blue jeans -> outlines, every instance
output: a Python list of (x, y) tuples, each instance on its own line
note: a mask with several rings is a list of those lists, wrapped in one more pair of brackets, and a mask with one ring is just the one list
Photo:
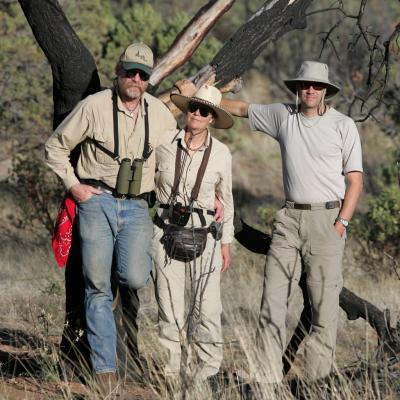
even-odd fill
[(136, 290), (144, 286), (149, 279), (151, 268), (150, 246), (152, 237), (153, 227), (151, 219), (148, 213), (147, 201), (135, 199), (118, 200), (109, 194), (92, 195), (89, 200), (78, 204), (79, 228), (81, 244), (83, 271), (85, 282), (85, 303), (88, 341), (91, 349), (91, 362), (96, 373), (115, 372), (117, 368), (116, 363), (116, 329), (112, 307), (113, 298), (110, 279), (113, 256), (115, 257), (117, 278), (120, 285)]

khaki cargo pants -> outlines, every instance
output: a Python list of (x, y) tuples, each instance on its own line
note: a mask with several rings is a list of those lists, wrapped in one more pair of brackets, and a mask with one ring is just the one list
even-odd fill
[[(179, 375), (181, 360), (181, 341), (187, 334), (187, 329), (192, 329), (193, 337), (191, 352), (192, 365), (191, 372), (195, 375), (196, 379), (203, 380), (210, 376), (218, 373), (223, 356), (221, 318), (222, 306), (220, 292), (220, 271), (222, 266), (221, 245), (219, 240), (216, 244), (212, 236), (208, 234), (207, 244), (202, 256), (190, 263), (186, 263), (167, 258), (163, 245), (160, 241), (164, 231), (155, 225), (154, 232), (152, 253), (155, 265), (156, 279), (156, 293), (159, 309), (159, 318), (160, 342), (169, 353), (167, 363), (164, 368), (164, 374), (169, 375)], [(191, 310), (192, 317), (190, 326), (188, 326), (187, 312)], [(206, 216), (208, 225), (212, 220), (213, 216)], [(197, 226), (201, 226), (199, 220)]]
[(312, 331), (305, 341), (305, 375), (312, 380), (329, 375), (334, 361), (339, 307), (339, 295), (343, 285), (342, 274), (342, 261), (345, 244), (345, 237), (340, 237), (334, 227), (335, 218), (338, 216), (339, 208), (327, 209), (321, 204), (313, 204), (311, 210), (301, 210), (288, 208), (291, 203), (287, 202), (285, 207), (278, 211), (274, 220), (272, 242), (267, 258), (257, 340), (257, 374), (261, 380), (272, 383), (282, 381), (282, 357), (287, 343), (285, 322), (289, 301), (298, 286), (302, 267), (301, 262), (302, 258), (306, 276), (307, 288), (312, 309)]

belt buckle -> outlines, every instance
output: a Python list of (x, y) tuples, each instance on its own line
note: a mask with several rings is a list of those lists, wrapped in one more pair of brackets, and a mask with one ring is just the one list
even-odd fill
[(328, 209), (334, 209), (335, 207), (335, 201), (330, 201), (325, 203), (325, 208)]

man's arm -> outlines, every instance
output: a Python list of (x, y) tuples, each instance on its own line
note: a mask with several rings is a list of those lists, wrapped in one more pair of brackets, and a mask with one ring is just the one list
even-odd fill
[(77, 202), (87, 201), (93, 194), (101, 194), (102, 191), (91, 186), (80, 183), (78, 178), (70, 161), (71, 150), (73, 149), (86, 138), (89, 130), (88, 123), (88, 119), (84, 111), (83, 102), (80, 102), (62, 123), (58, 127), (45, 143), (45, 160), (47, 165), (62, 179), (67, 190), (69, 190)]
[[(343, 204), (339, 213), (339, 217), (341, 217), (347, 220), (351, 220), (356, 208), (361, 194), (363, 189), (363, 173), (358, 171), (353, 171), (346, 174), (346, 190), (344, 198)], [(342, 236), (345, 230), (344, 226), (341, 222), (337, 221), (334, 226), (341, 236)]]
[[(241, 100), (236, 100), (232, 99), (222, 98), (220, 106), (229, 112), (233, 115), (239, 117), (243, 117), (248, 118), (248, 113), (249, 103)], [(192, 97), (197, 90), (195, 85), (189, 79), (185, 79), (176, 82), (174, 86), (175, 86), (171, 93), (178, 93), (184, 95), (188, 97)], [(160, 98), (167, 106), (174, 115), (177, 116), (176, 110), (177, 110), (170, 100), (168, 94), (168, 98)]]
[(237, 100), (225, 98), (224, 97), (221, 101), (221, 107), (228, 111), (229, 112), (233, 115), (239, 117), (248, 118), (248, 115), (249, 103), (246, 102), (241, 100)]

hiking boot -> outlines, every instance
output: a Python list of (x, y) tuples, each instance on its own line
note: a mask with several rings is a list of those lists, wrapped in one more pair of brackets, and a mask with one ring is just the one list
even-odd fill
[(108, 399), (120, 398), (121, 394), (121, 385), (117, 377), (117, 373), (108, 372), (104, 373), (100, 373), (96, 374), (97, 382), (98, 380), (100, 394)]

